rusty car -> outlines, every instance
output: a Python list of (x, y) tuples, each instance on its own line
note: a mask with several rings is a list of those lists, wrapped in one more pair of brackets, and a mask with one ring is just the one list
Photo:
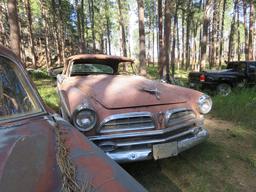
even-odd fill
[(4, 192), (21, 191), (41, 191), (39, 192), (57, 191), (147, 191), (117, 164), (69, 123), (55, 113), (44, 104), (37, 91), (29, 78), (27, 73), (20, 60), (8, 49), (0, 45), (0, 191)]
[(60, 110), (63, 118), (70, 122), (114, 160), (121, 163), (146, 160), (167, 158), (178, 154), (204, 141), (208, 136), (208, 131), (204, 127), (204, 115), (210, 111), (212, 106), (212, 101), (209, 96), (197, 91), (186, 88), (168, 84), (163, 82), (150, 80), (144, 77), (133, 75), (120, 75), (119, 70), (123, 63), (132, 64), (133, 60), (125, 57), (113, 56), (98, 54), (82, 54), (72, 56), (68, 58), (63, 73), (57, 76), (57, 88), (61, 104)]

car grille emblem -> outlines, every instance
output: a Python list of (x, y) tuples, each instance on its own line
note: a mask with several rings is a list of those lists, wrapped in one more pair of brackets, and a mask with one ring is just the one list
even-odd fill
[(160, 100), (160, 91), (156, 88), (142, 88), (142, 91), (149, 92), (147, 93), (154, 94), (158, 100)]

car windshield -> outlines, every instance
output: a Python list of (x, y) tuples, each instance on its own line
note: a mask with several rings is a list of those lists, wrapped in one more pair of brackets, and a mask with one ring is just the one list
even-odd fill
[(75, 63), (77, 64), (73, 64), (72, 68), (71, 73), (72, 76), (76, 75), (80, 75), (97, 74), (112, 74), (114, 73), (113, 68), (107, 65), (101, 64), (83, 64)]
[(15, 63), (8, 59), (0, 56), (0, 121), (12, 119), (34, 114), (38, 113), (43, 111), (38, 102), (32, 93), (31, 89), (27, 85), (20, 71)]

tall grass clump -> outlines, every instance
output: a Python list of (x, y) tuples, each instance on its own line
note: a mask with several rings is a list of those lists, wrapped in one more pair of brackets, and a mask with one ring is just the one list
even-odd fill
[(252, 128), (256, 128), (256, 88), (250, 88), (252, 89), (247, 88), (249, 89), (236, 90), (226, 97), (221, 96), (217, 96), (213, 97), (213, 110), (212, 114), (217, 117), (223, 119), (235, 122), (246, 126)]

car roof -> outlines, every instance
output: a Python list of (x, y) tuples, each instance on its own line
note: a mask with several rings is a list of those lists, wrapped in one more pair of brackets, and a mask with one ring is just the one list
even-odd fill
[(129, 58), (120, 56), (116, 56), (101, 54), (77, 54), (79, 55), (74, 55), (68, 58), (68, 61), (73, 61), (80, 60), (87, 61), (98, 60), (111, 62), (115, 63), (126, 62), (134, 62), (134, 60)]

